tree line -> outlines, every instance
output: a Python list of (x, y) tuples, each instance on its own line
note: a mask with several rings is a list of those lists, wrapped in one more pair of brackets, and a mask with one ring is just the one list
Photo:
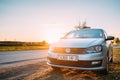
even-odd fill
[(45, 41), (39, 42), (27, 42), (15, 41), (0, 41), (0, 46), (42, 46), (47, 45), (49, 44)]

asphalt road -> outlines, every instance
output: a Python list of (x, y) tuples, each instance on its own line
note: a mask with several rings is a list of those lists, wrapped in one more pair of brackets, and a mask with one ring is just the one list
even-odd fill
[(12, 51), (4, 52), (0, 52), (0, 64), (6, 64), (16, 62), (27, 60), (38, 59), (42, 58), (47, 57), (47, 50), (32, 50), (28, 51)]

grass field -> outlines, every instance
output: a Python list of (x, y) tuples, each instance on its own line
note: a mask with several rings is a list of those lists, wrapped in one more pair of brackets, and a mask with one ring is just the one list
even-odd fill
[(113, 53), (120, 53), (120, 48), (113, 48)]
[(25, 50), (41, 50), (48, 49), (50, 47), (47, 45), (43, 45), (45, 46), (0, 46), (0, 51), (12, 51)]
[(25, 50), (39, 50), (48, 49), (49, 48), (49, 44), (45, 41), (39, 42), (27, 42), (13, 41), (0, 41), (0, 51), (12, 51)]

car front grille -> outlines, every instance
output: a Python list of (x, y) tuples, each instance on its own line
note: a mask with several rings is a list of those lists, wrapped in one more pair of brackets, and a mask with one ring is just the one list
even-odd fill
[(75, 54), (82, 54), (86, 53), (86, 48), (69, 48), (69, 50), (71, 51), (67, 52), (67, 50), (68, 48), (65, 48), (55, 47), (53, 52), (56, 53), (62, 53)]

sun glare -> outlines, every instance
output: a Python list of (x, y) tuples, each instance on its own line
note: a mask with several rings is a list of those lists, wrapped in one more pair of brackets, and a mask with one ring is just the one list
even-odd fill
[(43, 35), (44, 40), (49, 43), (51, 44), (52, 43), (58, 41), (61, 37), (65, 36), (63, 34), (65, 31), (64, 27), (60, 27), (65, 25), (57, 24), (47, 24), (42, 26), (44, 26), (44, 28), (42, 28), (42, 33), (44, 33), (40, 35)]
[(56, 32), (51, 32), (53, 33), (46, 34), (45, 40), (49, 43), (52, 43), (59, 40), (61, 38), (61, 34), (60, 34)]

